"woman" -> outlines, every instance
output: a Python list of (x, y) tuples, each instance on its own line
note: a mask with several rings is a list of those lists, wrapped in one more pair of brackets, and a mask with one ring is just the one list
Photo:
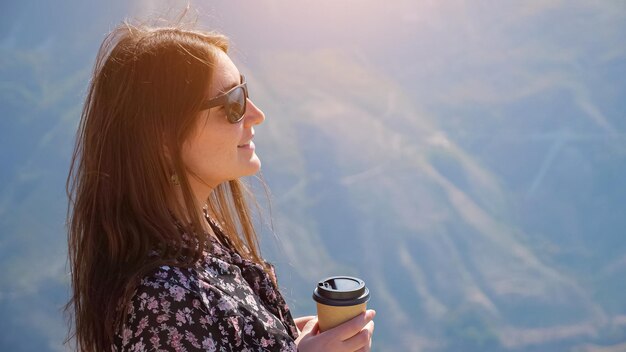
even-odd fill
[(294, 318), (279, 291), (272, 265), (262, 259), (246, 198), (251, 196), (239, 178), (255, 174), (261, 168), (253, 140), (254, 127), (265, 120), (264, 114), (249, 98), (245, 78), (227, 55), (228, 41), (224, 35), (177, 27), (159, 28), (123, 23), (106, 37), (99, 51), (82, 114), (68, 182), (70, 205), (68, 210), (69, 248), (73, 294), (67, 308), (73, 312), (74, 334), (78, 349), (84, 351), (369, 351), (375, 312), (369, 311), (331, 330), (319, 333), (315, 317)]

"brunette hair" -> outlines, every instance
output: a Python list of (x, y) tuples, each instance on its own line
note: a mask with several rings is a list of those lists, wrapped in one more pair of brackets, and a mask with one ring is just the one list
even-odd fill
[[(66, 187), (69, 199), (67, 215), (69, 258), (71, 273), (72, 295), (65, 308), (70, 320), (70, 329), (66, 342), (75, 339), (76, 348), (81, 351), (110, 350), (115, 332), (122, 322), (126, 308), (139, 280), (152, 269), (162, 265), (193, 266), (210, 243), (197, 210), (201, 207), (193, 196), (181, 156), (182, 145), (192, 130), (209, 87), (219, 51), (228, 52), (229, 39), (220, 33), (185, 28), (179, 24), (169, 27), (132, 24), (126, 19), (105, 37), (98, 52), (82, 112)], [(241, 255), (263, 266), (274, 281), (271, 269), (262, 259), (248, 204), (251, 194), (242, 180), (237, 179), (220, 184), (207, 199), (208, 213), (222, 228)], [(187, 240), (172, 220), (172, 212), (186, 216), (185, 233), (192, 234), (197, 246), (184, 246)], [(185, 205), (173, 200), (171, 176), (177, 174)], [(148, 255), (155, 250), (159, 256)], [(168, 155), (163, 152), (167, 145)]]

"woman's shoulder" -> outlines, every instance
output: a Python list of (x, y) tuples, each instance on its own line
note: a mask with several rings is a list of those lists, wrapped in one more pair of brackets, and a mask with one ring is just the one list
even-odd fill
[[(155, 267), (144, 273), (139, 282), (139, 286), (145, 286), (157, 288), (167, 288), (173, 286), (179, 286), (187, 290), (196, 291), (200, 288), (199, 282), (203, 280), (215, 281), (214, 279), (224, 275), (230, 275), (232, 270), (229, 253), (221, 246), (215, 246), (215, 240), (211, 240), (211, 246), (204, 250), (198, 261), (191, 266), (185, 265), (162, 265)], [(160, 254), (153, 250), (150, 254), (151, 260), (158, 260)]]
[(132, 303), (137, 307), (142, 306), (146, 300), (164, 302), (173, 302), (190, 304), (207, 312), (214, 307), (220, 307), (219, 311), (212, 311), (211, 313), (235, 314), (227, 308), (235, 308), (233, 304), (229, 304), (233, 297), (237, 299), (243, 293), (249, 291), (248, 283), (243, 280), (237, 267), (218, 257), (206, 253), (196, 265), (190, 267), (180, 266), (164, 265), (154, 268), (141, 277), (131, 298)]
[(162, 296), (168, 293), (173, 294), (179, 297), (182, 291), (197, 294), (211, 290), (222, 284), (224, 276), (228, 276), (232, 274), (232, 270), (231, 265), (220, 258), (209, 254), (205, 252), (199, 262), (192, 266), (162, 265), (152, 269), (143, 275), (139, 281), (137, 288), (138, 293), (148, 290), (154, 292), (158, 290)]
[(215, 281), (207, 280), (205, 272), (193, 267), (172, 266), (164, 265), (151, 270), (140, 279), (127, 305), (124, 320), (128, 328), (134, 326), (140, 330), (144, 320), (166, 325), (174, 324), (179, 326), (198, 322), (204, 328), (225, 317), (241, 315), (232, 299)]

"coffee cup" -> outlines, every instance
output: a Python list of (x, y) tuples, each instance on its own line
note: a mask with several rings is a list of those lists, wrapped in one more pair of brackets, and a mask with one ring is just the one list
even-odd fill
[(317, 308), (319, 328), (321, 332), (331, 329), (365, 312), (367, 303), (370, 297), (370, 293), (363, 280), (354, 277), (346, 276), (334, 276), (319, 281), (313, 293), (313, 298), (317, 304)]

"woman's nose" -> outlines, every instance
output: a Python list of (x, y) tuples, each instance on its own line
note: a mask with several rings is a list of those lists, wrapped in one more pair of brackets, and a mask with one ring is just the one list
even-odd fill
[(244, 120), (246, 125), (251, 125), (249, 126), (257, 125), (261, 123), (265, 120), (265, 116), (262, 110), (261, 110), (247, 97), (247, 104), (245, 116)]

